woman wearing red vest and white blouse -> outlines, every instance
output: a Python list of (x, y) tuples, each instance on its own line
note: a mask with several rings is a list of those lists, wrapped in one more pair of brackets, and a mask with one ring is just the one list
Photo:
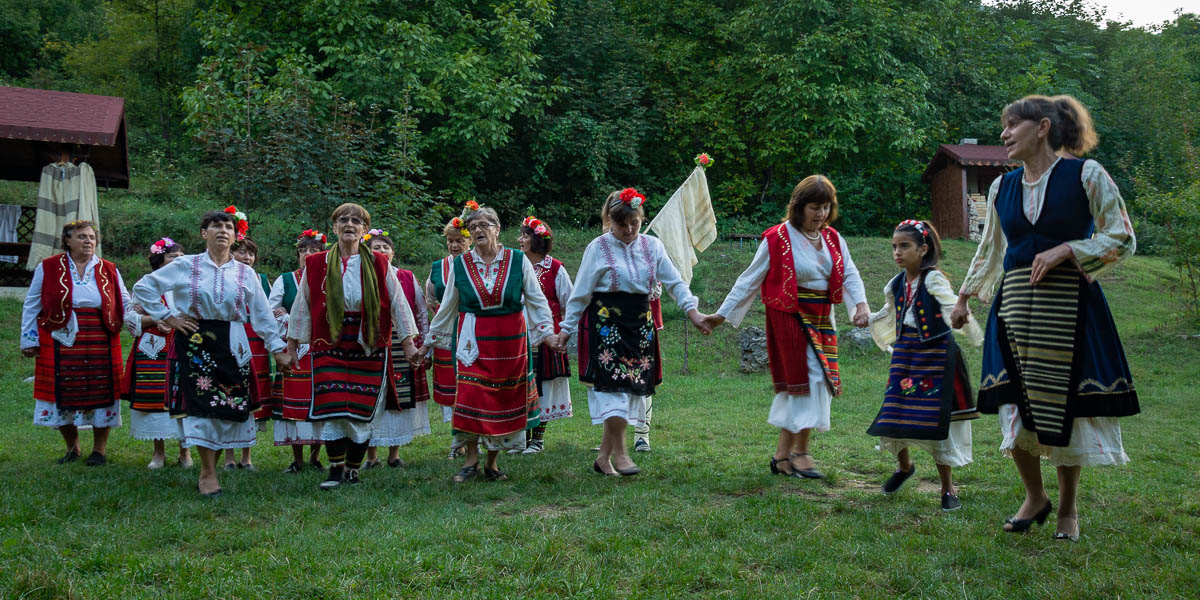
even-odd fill
[(120, 332), (129, 296), (119, 272), (114, 264), (95, 255), (99, 235), (91, 221), (73, 221), (63, 226), (62, 239), (65, 252), (46, 258), (36, 268), (23, 307), (20, 346), (25, 357), (36, 357), (34, 392), (35, 404), (34, 424), (59, 429), (68, 451), (57, 463), (62, 464), (74, 461), (80, 456), (78, 428), (94, 428), (94, 449), (87, 461), (88, 466), (105, 465), (107, 440), (111, 428), (122, 425), (118, 403), (122, 374)]
[(706, 320), (713, 328), (728, 319), (735, 327), (741, 323), (759, 292), (766, 307), (766, 329), (770, 369), (776, 393), (767, 422), (781, 429), (777, 448), (770, 464), (772, 473), (807, 478), (825, 477), (815, 466), (809, 450), (810, 432), (829, 430), (831, 399), (843, 392), (837, 364), (838, 354), (833, 304), (845, 303), (855, 326), (866, 326), (870, 317), (864, 286), (843, 238), (828, 224), (837, 217), (836, 189), (826, 176), (812, 175), (801, 181), (792, 191), (786, 221), (765, 231), (752, 263), (741, 275), (718, 311)]

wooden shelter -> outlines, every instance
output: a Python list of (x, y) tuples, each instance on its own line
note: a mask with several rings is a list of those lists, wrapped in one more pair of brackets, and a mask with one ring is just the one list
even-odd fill
[[(97, 186), (128, 189), (130, 180), (124, 98), (47, 90), (0, 86), (0, 179), (18, 181), (39, 182), (43, 167), (50, 163), (62, 161), (87, 162), (93, 169)], [(0, 256), (17, 256), (22, 266), (29, 253), (29, 241), (36, 217), (36, 206), (23, 206), (17, 227), (18, 242), (0, 242)], [(0, 286), (28, 285), (30, 273), (12, 263), (0, 262)]]
[(1002, 146), (987, 146), (970, 143), (960, 144), (941, 144), (922, 175), (921, 181), (931, 186), (931, 222), (943, 238), (964, 238), (979, 241), (987, 213), (986, 198), (990, 185), (996, 177), (1016, 167), (1019, 163), (1008, 158), (1006, 149)]

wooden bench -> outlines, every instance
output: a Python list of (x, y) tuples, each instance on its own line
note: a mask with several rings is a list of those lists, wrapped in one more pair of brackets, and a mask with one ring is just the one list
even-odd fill
[(760, 238), (759, 234), (734, 233), (727, 236), (732, 250), (734, 241), (736, 240), (738, 250), (742, 249), (744, 241), (749, 240), (756, 242)]

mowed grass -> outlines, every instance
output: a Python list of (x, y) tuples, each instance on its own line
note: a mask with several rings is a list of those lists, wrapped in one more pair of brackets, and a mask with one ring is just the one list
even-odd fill
[[(262, 433), (254, 453), (259, 472), (220, 473), (226, 494), (214, 501), (195, 494), (195, 470), (146, 470), (151, 444), (129, 440), (127, 427), (114, 431), (105, 468), (53, 464), (63, 451), (58, 433), (30, 425), (32, 362), (17, 353), (19, 301), (1, 301), (0, 427), (0, 598), (684, 598), (911, 597), (998, 598), (1195, 597), (1200, 516), (1198, 421), (1194, 408), (1200, 341), (1177, 315), (1173, 270), (1159, 259), (1136, 257), (1103, 280), (1139, 389), (1143, 414), (1122, 421), (1130, 466), (1084, 470), (1080, 502), (1082, 538), (1076, 545), (1053, 542), (1053, 521), (1023, 536), (1003, 533), (999, 526), (1020, 504), (1023, 492), (1011, 462), (1000, 455), (998, 425), (990, 414), (974, 422), (975, 464), (955, 471), (965, 509), (945, 515), (938, 508), (936, 474), (928, 454), (916, 453), (917, 475), (899, 494), (884, 498), (877, 487), (896, 466), (864, 432), (879, 407), (889, 358), (877, 350), (843, 346), (841, 364), (847, 392), (834, 402), (832, 431), (815, 436), (814, 453), (828, 480), (808, 481), (770, 476), (767, 465), (778, 433), (764, 421), (772, 394), (767, 374), (741, 374), (737, 330), (724, 326), (711, 337), (688, 334), (687, 375), (683, 375), (685, 319), (668, 301), (663, 339), (667, 378), (655, 399), (653, 453), (635, 456), (645, 473), (635, 478), (601, 478), (590, 470), (600, 430), (590, 425), (584, 389), (573, 383), (574, 418), (549, 424), (545, 454), (500, 458), (510, 482), (455, 485), (448, 480), (459, 464), (445, 459), (449, 428), (433, 410), (434, 432), (401, 449), (408, 468), (368, 470), (357, 488), (318, 492), (323, 473), (281, 474), (291, 456)], [(705, 312), (714, 311), (754, 251), (719, 242), (702, 255), (693, 286)], [(866, 281), (873, 309), (882, 301), (881, 288), (895, 272), (886, 238), (853, 238), (848, 241)], [(558, 256), (574, 271), (590, 233), (578, 231), (560, 234)], [(973, 244), (950, 242), (944, 266), (957, 285), (973, 252)], [(978, 377), (979, 350), (966, 350), (973, 379)], [(761, 306), (745, 324), (762, 326)], [(1055, 497), (1053, 469), (1043, 473)], [(848, 327), (845, 311), (838, 309), (840, 327)]]

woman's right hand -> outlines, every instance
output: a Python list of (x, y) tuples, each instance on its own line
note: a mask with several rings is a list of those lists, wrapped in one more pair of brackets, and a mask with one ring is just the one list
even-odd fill
[(968, 305), (969, 296), (960, 296), (951, 314), (951, 326), (956, 329), (959, 329), (966, 325), (970, 315), (970, 311)]
[(276, 319), (288, 314), (286, 310), (282, 307), (278, 307), (273, 310), (273, 314)]
[(187, 334), (195, 333), (198, 329), (198, 321), (192, 317), (186, 316), (177, 316), (173, 315), (165, 318), (163, 322), (173, 329), (180, 332)]

